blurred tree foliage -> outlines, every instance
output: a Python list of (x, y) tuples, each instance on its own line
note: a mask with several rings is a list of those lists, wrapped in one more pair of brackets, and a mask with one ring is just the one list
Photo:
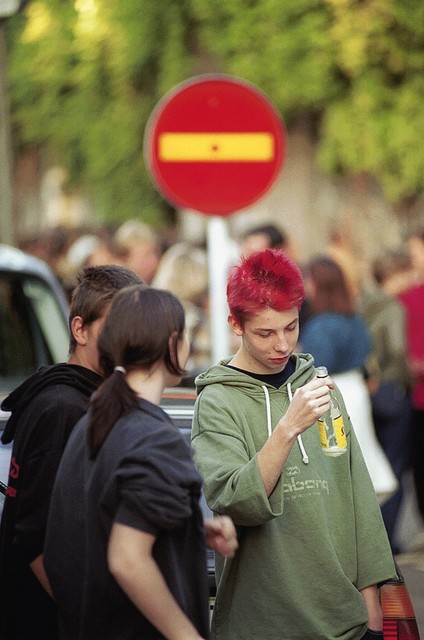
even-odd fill
[(167, 208), (154, 189), (146, 172), (143, 156), (143, 138), (146, 122), (156, 103), (169, 88), (191, 75), (190, 40), (191, 19), (184, 0), (121, 0), (115, 3), (108, 0), (30, 0), (24, 14), (9, 21), (9, 73), (13, 116), (19, 142), (28, 145), (43, 145), (68, 170), (70, 186), (82, 188), (91, 196), (101, 219), (117, 221), (131, 217), (139, 217), (157, 223)]
[(308, 123), (317, 140), (317, 162), (329, 174), (368, 172), (378, 179), (392, 203), (418, 194), (424, 187), (424, 152), (418, 140), (424, 125), (424, 3), (420, 0), (288, 0), (125, 0), (116, 3), (109, 0), (30, 0), (24, 15), (9, 20), (10, 81), (14, 120), (21, 144), (45, 145), (69, 170), (70, 182), (92, 193), (104, 220), (140, 216), (153, 221), (163, 206), (146, 173), (142, 153), (144, 128), (151, 111), (166, 91), (193, 74), (205, 71), (231, 73), (252, 82), (268, 94), (290, 127), (298, 118)]
[(388, 200), (398, 202), (422, 192), (424, 185), (424, 149), (419, 142), (424, 125), (424, 3), (420, 0), (410, 0), (406, 3), (394, 0), (269, 0), (192, 0), (202, 27), (202, 41), (225, 65), (225, 70), (254, 82), (272, 98), (289, 124), (300, 116), (307, 117), (317, 135), (318, 154), (317, 161), (321, 169), (331, 174), (368, 172), (380, 181)]

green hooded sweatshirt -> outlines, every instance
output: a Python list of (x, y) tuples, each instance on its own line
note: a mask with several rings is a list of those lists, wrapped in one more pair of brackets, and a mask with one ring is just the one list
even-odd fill
[(392, 578), (395, 574), (394, 562), (374, 490), (342, 398), (336, 389), (342, 409), (348, 442), (348, 452), (336, 458), (322, 453), (317, 423), (313, 424), (293, 446), (281, 476), (271, 495), (267, 497), (257, 463), (257, 454), (288, 407), (291, 395), (315, 375), (312, 356), (294, 354), (295, 371), (279, 389), (225, 366), (228, 361), (223, 361), (196, 378), (198, 392), (192, 434), (196, 460), (203, 477), (206, 500), (214, 513), (230, 515), (238, 529), (239, 548), (233, 559), (216, 558), (217, 593), (212, 623), (212, 638), (219, 640), (347, 640), (362, 638), (367, 628), (367, 612), (360, 590)]

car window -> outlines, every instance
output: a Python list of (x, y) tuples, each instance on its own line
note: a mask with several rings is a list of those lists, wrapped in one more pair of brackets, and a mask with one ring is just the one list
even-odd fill
[(42, 364), (52, 364), (59, 361), (66, 360), (69, 340), (66, 319), (51, 289), (40, 279), (35, 276), (0, 271), (0, 391), (6, 392), (15, 387)]

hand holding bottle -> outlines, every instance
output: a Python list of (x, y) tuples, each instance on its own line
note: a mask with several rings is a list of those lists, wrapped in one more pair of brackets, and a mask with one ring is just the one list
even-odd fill
[(330, 397), (330, 387), (331, 383), (330, 379), (325, 381), (315, 377), (312, 380), (298, 388), (290, 399), (290, 404), (286, 412), (281, 418), (279, 423), (297, 436), (312, 426), (325, 411), (329, 409)]

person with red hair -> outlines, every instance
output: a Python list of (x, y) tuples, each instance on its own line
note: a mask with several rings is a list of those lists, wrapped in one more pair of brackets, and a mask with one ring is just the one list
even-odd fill
[[(258, 638), (312, 640), (335, 638), (354, 640), (382, 637), (382, 614), (376, 585), (395, 576), (394, 563), (376, 495), (341, 395), (330, 378), (317, 378), (312, 355), (295, 353), (299, 332), (299, 310), (306, 293), (300, 269), (280, 250), (268, 249), (242, 259), (230, 272), (227, 288), (230, 327), (240, 339), (240, 346), (234, 355), (213, 366), (196, 378), (197, 392), (192, 437), (196, 462), (203, 476), (205, 497), (213, 513), (230, 515), (238, 529), (239, 547), (233, 559), (216, 558), (217, 591), (212, 623), (212, 638), (254, 640)], [(330, 389), (341, 405), (348, 450), (337, 457), (326, 456), (322, 450), (317, 421), (330, 406)]]
[(234, 267), (230, 272), (227, 287), (227, 298), (232, 317), (238, 320), (239, 324), (243, 325), (248, 316), (260, 311), (267, 306), (279, 311), (285, 311), (295, 307), (299, 310), (305, 297), (305, 289), (301, 273), (288, 258), (283, 257), (281, 250), (265, 250), (259, 253), (257, 261), (245, 259), (239, 267)]

